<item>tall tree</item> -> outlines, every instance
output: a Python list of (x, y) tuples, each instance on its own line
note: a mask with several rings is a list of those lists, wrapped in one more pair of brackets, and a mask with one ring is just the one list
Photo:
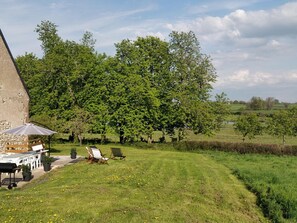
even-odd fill
[(40, 23), (42, 24), (37, 25), (37, 27), (35, 30), (38, 34), (39, 35), (38, 40), (40, 40), (42, 44), (41, 45), (42, 48), (45, 54), (49, 53), (58, 43), (62, 41), (57, 32), (57, 25), (52, 22), (48, 21), (49, 20), (45, 20)]
[(95, 50), (95, 46), (96, 40), (94, 38), (92, 33), (88, 31), (86, 31), (83, 36), (81, 40), (80, 40), (82, 45), (85, 46), (93, 51)]
[(176, 87), (181, 94), (182, 95), (178, 95), (180, 101), (184, 100), (183, 97), (185, 97), (189, 99), (200, 100), (204, 101), (209, 99), (210, 95), (209, 94), (212, 89), (211, 83), (215, 82), (216, 78), (215, 70), (211, 62), (211, 58), (209, 56), (202, 53), (199, 42), (194, 33), (191, 31), (187, 33), (183, 32), (179, 32), (173, 31), (170, 35), (170, 52), (172, 56), (172, 61), (173, 63), (171, 68), (174, 74), (174, 76)]
[[(153, 132), (157, 125), (158, 115), (158, 108), (160, 104), (159, 91), (162, 82), (161, 80), (162, 74), (166, 75), (166, 71), (164, 68), (167, 62), (168, 53), (168, 49), (164, 43), (158, 39), (153, 37), (149, 37), (145, 38), (138, 38), (136, 41), (124, 40), (116, 45), (117, 52), (116, 55), (117, 66), (115, 66), (116, 79), (122, 80), (114, 88), (115, 97), (112, 98), (111, 104), (114, 108), (112, 118), (114, 126), (117, 126), (117, 131), (120, 135), (121, 142), (126, 138), (131, 138), (144, 134), (148, 136), (149, 141), (151, 140)], [(163, 68), (160, 64), (164, 64)]]
[(82, 39), (82, 43), (77, 43), (73, 41), (63, 40), (58, 35), (57, 27), (54, 23), (47, 21), (42, 21), (40, 25), (37, 25), (36, 31), (39, 35), (38, 39), (42, 42), (41, 46), (44, 51), (44, 55), (40, 61), (41, 65), (39, 69), (39, 82), (29, 90), (34, 99), (31, 109), (31, 115), (37, 115), (41, 117), (40, 114), (44, 113), (56, 120), (58, 125), (56, 128), (60, 128), (60, 130), (67, 129), (66, 122), (73, 120), (73, 115), (78, 108), (87, 112), (84, 101), (86, 94), (84, 90), (88, 83), (90, 78), (97, 74), (99, 63), (97, 63), (99, 57), (94, 51), (94, 41), (91, 33), (85, 33)]
[(157, 129), (162, 130), (164, 134), (166, 130), (172, 121), (171, 116), (172, 112), (173, 101), (172, 103), (174, 89), (173, 88), (172, 72), (170, 71), (171, 65), (171, 56), (169, 52), (169, 45), (167, 42), (163, 41), (156, 37), (149, 36), (144, 38), (140, 37), (134, 42), (135, 48), (137, 52), (138, 57), (136, 61), (139, 68), (138, 74), (144, 79), (147, 79), (150, 83), (151, 88), (155, 90), (155, 95), (158, 99), (160, 103), (158, 107), (153, 107), (156, 109), (151, 109), (146, 117), (147, 126), (145, 133), (148, 137), (148, 142), (151, 141), (152, 137), (153, 130)]
[[(184, 119), (183, 120), (177, 119), (176, 127), (179, 126), (179, 129), (184, 128), (191, 125), (196, 133), (208, 134), (217, 127), (213, 123), (214, 118), (214, 112), (212, 106), (209, 105), (210, 92), (212, 88), (212, 84), (216, 79), (216, 75), (215, 70), (211, 62), (211, 58), (207, 55), (203, 54), (201, 51), (199, 42), (194, 33), (191, 31), (187, 33), (183, 32), (177, 32), (173, 31), (170, 35), (169, 47), (172, 61), (171, 68), (173, 76), (172, 80), (174, 91), (173, 97), (175, 101), (178, 101), (179, 106), (176, 112), (180, 115), (181, 113), (186, 114), (179, 117)], [(200, 115), (205, 113), (205, 116)]]

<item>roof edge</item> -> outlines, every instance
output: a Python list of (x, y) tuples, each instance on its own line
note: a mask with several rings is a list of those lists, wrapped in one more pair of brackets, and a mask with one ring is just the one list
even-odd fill
[(15, 68), (16, 68), (17, 73), (19, 77), (26, 92), (30, 100), (30, 95), (27, 87), (25, 83), (20, 74), (20, 72), (14, 58), (13, 57), (13, 56), (8, 45), (4, 36), (1, 29), (0, 30), (0, 35), (3, 40), (5, 46), (8, 52), (13, 63)]

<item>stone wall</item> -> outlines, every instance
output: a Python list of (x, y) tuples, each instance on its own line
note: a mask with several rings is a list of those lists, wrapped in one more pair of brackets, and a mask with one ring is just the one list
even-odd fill
[[(29, 118), (29, 96), (25, 86), (20, 76), (14, 60), (7, 44), (0, 29), (0, 131), (7, 129), (13, 128), (28, 122)], [(23, 140), (24, 137), (21, 137), (4, 134), (0, 134), (0, 151), (3, 151), (5, 143), (9, 141), (18, 141)]]

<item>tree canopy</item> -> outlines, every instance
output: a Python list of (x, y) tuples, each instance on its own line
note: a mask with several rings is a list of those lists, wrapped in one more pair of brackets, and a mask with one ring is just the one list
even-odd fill
[(168, 42), (152, 36), (139, 37), (134, 41), (127, 39), (115, 44), (116, 50), (115, 56), (109, 56), (95, 51), (95, 41), (91, 32), (86, 32), (79, 43), (68, 40), (63, 40), (58, 34), (57, 25), (49, 21), (43, 21), (35, 28), (44, 53), (41, 59), (31, 53), (19, 56), (16, 60), (23, 78), (28, 87), (31, 99), (30, 110), (31, 118), (47, 124), (59, 131), (72, 133), (81, 138), (81, 134), (85, 132), (101, 133), (103, 140), (107, 132), (114, 132), (119, 135), (121, 142), (132, 141), (144, 135), (151, 142), (153, 131), (159, 130), (166, 134), (173, 134), (175, 130), (183, 131), (189, 128), (200, 134), (210, 134), (219, 128), (223, 120), (222, 118), (227, 112), (222, 94), (215, 103), (210, 100), (210, 92), (216, 79), (216, 73), (209, 56), (202, 53), (199, 42), (193, 32), (171, 32)]

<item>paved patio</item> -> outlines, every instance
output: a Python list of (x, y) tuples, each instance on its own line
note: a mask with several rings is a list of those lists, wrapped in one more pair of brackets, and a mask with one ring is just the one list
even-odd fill
[[(84, 159), (84, 157), (79, 156), (75, 159), (71, 159), (69, 155), (67, 156), (58, 156), (52, 155), (53, 158), (54, 156), (55, 161), (53, 162), (51, 166), (52, 166), (51, 170), (49, 172), (57, 168), (62, 167), (66, 165), (70, 165), (75, 163), (79, 161), (80, 160)], [(22, 179), (22, 173), (20, 172), (15, 174), (17, 184), (17, 188), (20, 188), (26, 184), (30, 183), (30, 182), (35, 179), (37, 179), (41, 176), (48, 173), (43, 170), (43, 166), (42, 166), (33, 170), (32, 173), (33, 179), (31, 179), (31, 181), (24, 181)], [(7, 188), (9, 180), (9, 175), (6, 175), (4, 172), (2, 175), (2, 187)]]

